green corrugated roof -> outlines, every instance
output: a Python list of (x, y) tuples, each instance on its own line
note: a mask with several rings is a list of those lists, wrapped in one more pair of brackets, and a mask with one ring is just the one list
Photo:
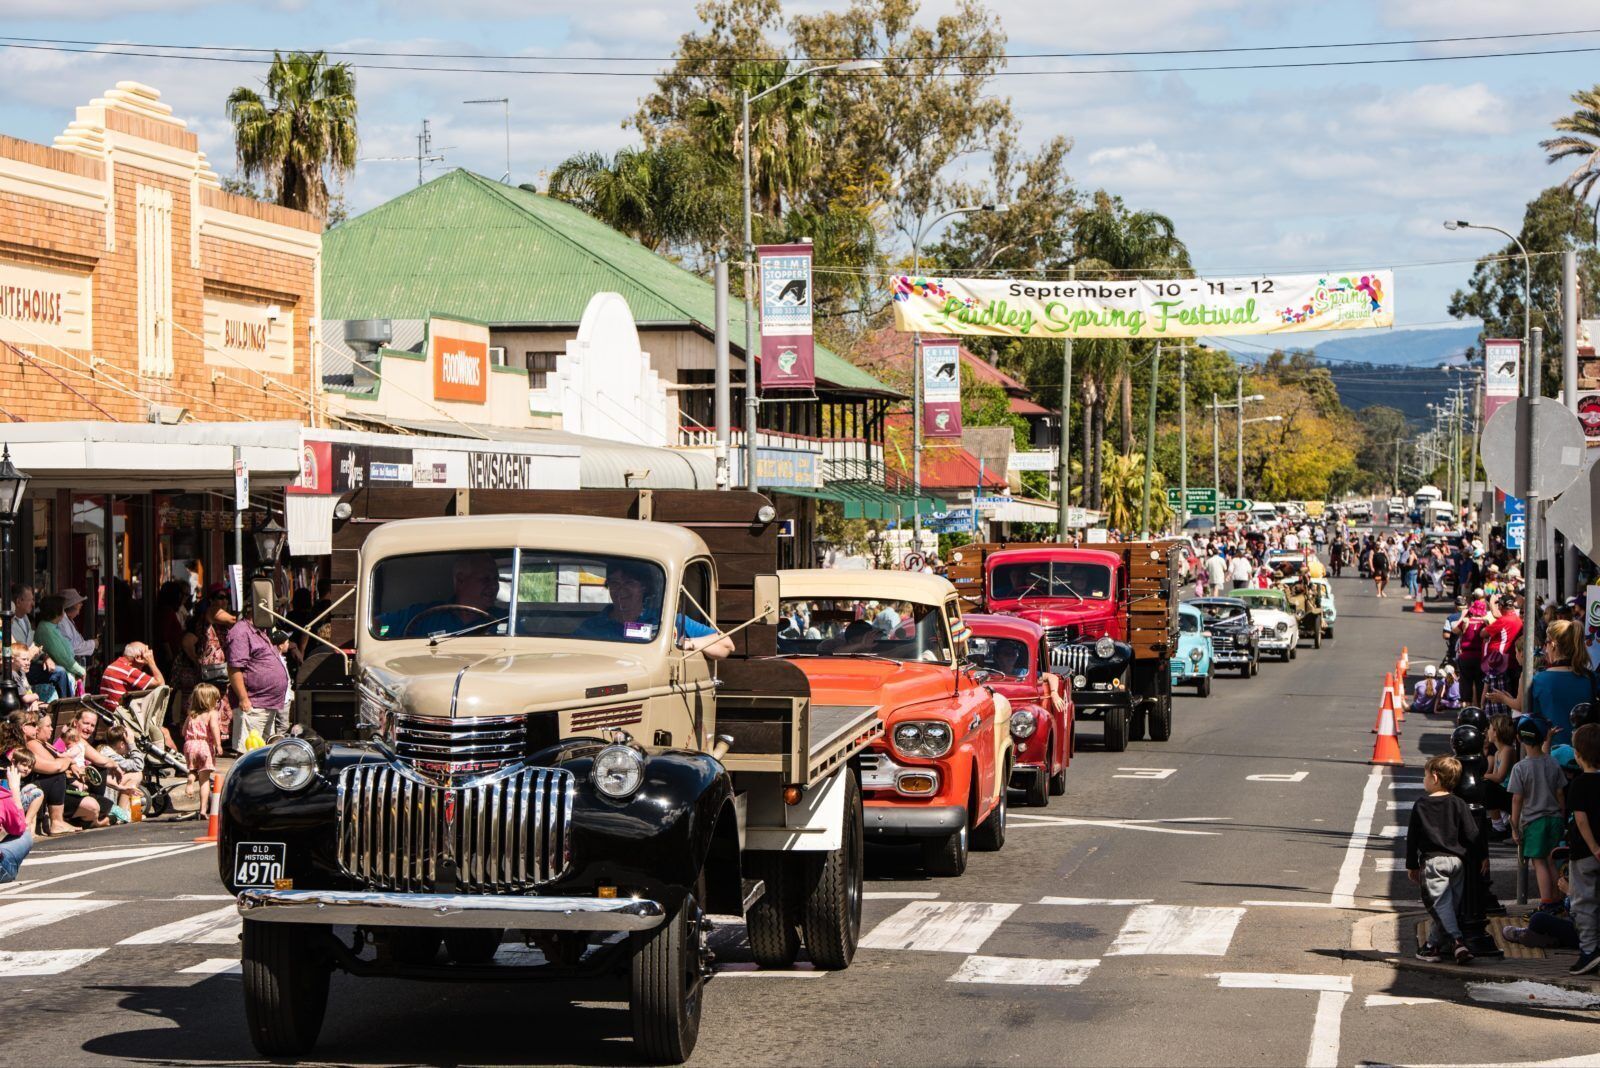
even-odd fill
[[(454, 314), (499, 325), (576, 325), (594, 294), (608, 290), (622, 294), (640, 325), (694, 324), (710, 332), (714, 322), (714, 293), (712, 284), (562, 201), (456, 169), (326, 232), (323, 243), (322, 314), (329, 318), (424, 318), (431, 314)], [(840, 388), (894, 394), (890, 387), (818, 344), (815, 368), (820, 379)], [(740, 303), (730, 306), (730, 338), (741, 351), (745, 325)]]

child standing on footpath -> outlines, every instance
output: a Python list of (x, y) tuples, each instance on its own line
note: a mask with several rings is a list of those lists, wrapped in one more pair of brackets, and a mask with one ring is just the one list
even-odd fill
[(1550, 854), (1561, 842), (1563, 823), (1562, 817), (1566, 779), (1558, 764), (1549, 755), (1549, 734), (1544, 724), (1534, 717), (1522, 716), (1517, 722), (1518, 739), (1523, 743), (1525, 755), (1512, 770), (1506, 786), (1512, 797), (1512, 834), (1520, 849), (1520, 855), (1529, 860), (1535, 872), (1543, 911), (1553, 912), (1559, 910), (1560, 900)]
[(183, 733), (183, 754), (189, 769), (188, 782), (185, 788), (186, 796), (193, 796), (198, 781), (200, 804), (195, 814), (196, 818), (208, 813), (212, 778), (217, 756), (221, 749), (221, 729), (218, 712), (221, 694), (217, 687), (209, 683), (200, 683), (191, 691)]
[(1407, 833), (1407, 878), (1420, 886), (1422, 902), (1433, 920), (1428, 941), (1415, 953), (1419, 960), (1441, 963), (1447, 951), (1458, 965), (1470, 962), (1474, 956), (1463, 940), (1456, 913), (1465, 884), (1465, 863), (1478, 836), (1478, 828), (1467, 803), (1452, 793), (1460, 777), (1461, 763), (1454, 757), (1441, 755), (1432, 757), (1425, 766), (1423, 784), (1426, 795), (1413, 805)]
[(1570, 855), (1568, 867), (1571, 914), (1579, 936), (1579, 958), (1569, 970), (1572, 975), (1590, 974), (1600, 969), (1600, 769), (1600, 724), (1584, 724), (1573, 733), (1573, 745), (1582, 773), (1571, 782), (1569, 796), (1572, 827), (1568, 836)]

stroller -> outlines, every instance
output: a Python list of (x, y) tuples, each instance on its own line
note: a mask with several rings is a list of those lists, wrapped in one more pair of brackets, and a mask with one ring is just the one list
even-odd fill
[[(145, 811), (150, 817), (159, 817), (173, 807), (170, 795), (172, 790), (186, 781), (190, 769), (181, 753), (169, 749), (164, 745), (163, 725), (173, 694), (171, 687), (163, 685), (127, 694), (127, 706), (108, 709), (99, 705), (101, 714), (120, 724), (128, 733), (135, 747), (144, 756), (142, 777)], [(176, 777), (174, 781), (164, 785), (163, 778)]]

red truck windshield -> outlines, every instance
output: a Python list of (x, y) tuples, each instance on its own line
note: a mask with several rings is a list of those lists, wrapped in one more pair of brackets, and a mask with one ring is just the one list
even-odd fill
[(990, 597), (995, 600), (1024, 600), (1034, 598), (1065, 598), (1087, 600), (1104, 600), (1110, 597), (1112, 576), (1110, 567), (1094, 563), (1040, 560), (996, 565), (990, 574)]

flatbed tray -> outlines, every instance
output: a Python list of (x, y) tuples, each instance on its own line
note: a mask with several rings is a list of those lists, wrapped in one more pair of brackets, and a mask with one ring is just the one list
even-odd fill
[(864, 748), (884, 732), (877, 706), (812, 703), (809, 707), (809, 724), (810, 728), (808, 781), (814, 781)]

